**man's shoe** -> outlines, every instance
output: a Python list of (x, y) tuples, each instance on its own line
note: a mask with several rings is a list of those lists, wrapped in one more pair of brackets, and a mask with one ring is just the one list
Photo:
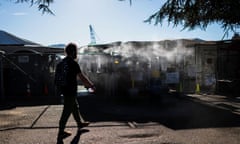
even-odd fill
[(63, 131), (65, 132), (60, 132), (58, 136), (59, 139), (63, 139), (72, 135), (73, 134), (69, 131)]
[(79, 130), (83, 128), (84, 127), (86, 127), (91, 123), (86, 121), (84, 122), (82, 122), (78, 127)]

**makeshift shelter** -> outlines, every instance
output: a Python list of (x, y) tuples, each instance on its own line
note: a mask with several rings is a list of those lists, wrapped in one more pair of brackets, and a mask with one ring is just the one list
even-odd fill
[(43, 46), (39, 44), (18, 37), (4, 31), (0, 31), (0, 61), (1, 59), (0, 68), (0, 94), (1, 94), (0, 98), (4, 100), (14, 100), (37, 99), (41, 98), (51, 99), (55, 97), (55, 91), (53, 82), (54, 74), (55, 67), (58, 60), (58, 55), (63, 53), (63, 49), (54, 48)]
[(238, 36), (239, 37), (235, 37), (234, 36), (232, 40), (223, 41), (219, 41), (217, 44), (218, 48), (218, 52), (217, 71), (217, 92), (221, 94), (237, 97), (239, 96), (240, 76), (240, 64), (239, 66), (240, 58), (240, 37)]
[[(214, 93), (237, 97), (239, 92), (240, 80), (240, 68), (239, 64), (240, 60), (240, 36), (234, 37), (230, 40), (215, 41), (211, 41), (200, 43), (194, 45), (195, 49), (195, 62), (196, 68), (194, 69), (196, 77), (196, 79), (192, 79), (196, 82), (196, 91), (203, 93)], [(188, 70), (188, 67), (184, 68)]]

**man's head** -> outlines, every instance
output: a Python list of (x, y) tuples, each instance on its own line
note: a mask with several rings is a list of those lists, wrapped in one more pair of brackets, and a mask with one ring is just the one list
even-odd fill
[(73, 58), (74, 59), (78, 58), (77, 57), (77, 45), (73, 43), (69, 43), (65, 48), (65, 52), (67, 55), (68, 56)]

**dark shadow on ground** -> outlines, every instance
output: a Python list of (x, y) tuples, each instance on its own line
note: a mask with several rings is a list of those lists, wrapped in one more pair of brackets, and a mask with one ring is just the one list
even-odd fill
[(4, 101), (0, 102), (0, 110), (14, 109), (14, 108), (22, 106), (37, 106), (48, 105), (52, 105), (61, 104), (61, 102), (60, 98), (50, 98), (44, 97), (46, 98), (39, 98), (34, 97), (30, 98), (22, 98), (16, 99), (18, 98), (11, 99), (7, 99)]
[[(224, 107), (228, 107), (230, 110), (221, 109), (217, 107), (214, 107), (185, 96), (181, 96), (173, 94), (169, 94), (159, 98), (136, 98), (120, 100), (104, 100), (96, 96), (90, 96), (78, 97), (80, 108), (81, 113), (85, 119), (91, 122), (101, 122), (108, 121), (129, 122), (134, 121), (138, 123), (156, 122), (172, 129), (178, 130), (179, 129), (209, 128), (230, 127), (240, 127), (240, 115), (232, 113), (237, 109), (234, 107), (224, 105)], [(2, 109), (10, 109), (19, 106), (49, 105), (54, 103), (48, 101), (42, 100), (36, 101), (15, 101), (5, 105)]]
[(134, 121), (138, 123), (157, 122), (175, 130), (182, 129), (207, 128), (232, 127), (240, 127), (240, 115), (235, 114), (228, 110), (226, 110), (215, 107), (202, 103), (193, 100), (185, 97), (181, 97), (174, 95), (168, 95), (160, 99), (159, 98), (151, 99), (136, 99), (125, 102), (101, 100), (94, 97), (78, 97), (81, 112), (85, 119), (92, 122), (109, 121), (116, 121), (125, 122)]
[(89, 130), (87, 129), (83, 129), (77, 132), (77, 133), (72, 140), (70, 144), (78, 144), (80, 140), (80, 136), (85, 133), (89, 132)]
[(4, 110), (16, 108), (16, 105), (15, 104), (11, 104), (10, 102), (10, 104), (8, 103), (4, 104), (6, 103), (2, 104), (0, 104), (0, 110)]
[[(70, 143), (71, 144), (78, 144), (80, 140), (81, 135), (90, 131), (87, 129), (82, 129), (78, 131)], [(63, 140), (68, 137), (64, 137), (66, 138), (59, 139), (57, 140), (57, 144), (64, 144), (64, 141)]]

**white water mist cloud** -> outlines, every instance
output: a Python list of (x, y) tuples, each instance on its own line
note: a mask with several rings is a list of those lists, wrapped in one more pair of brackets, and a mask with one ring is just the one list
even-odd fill
[[(96, 67), (100, 69), (103, 65), (107, 65), (116, 61), (120, 60), (119, 66), (128, 67), (137, 67), (137, 63), (147, 64), (151, 67), (156, 69), (160, 68), (165, 71), (171, 64), (180, 64), (185, 58), (185, 57), (189, 56), (193, 54), (193, 49), (187, 48), (185, 43), (181, 40), (169, 40), (167, 41), (145, 42), (129, 42), (121, 43), (118, 45), (111, 45), (107, 48), (96, 46), (88, 47), (84, 47), (80, 49), (80, 53), (82, 53), (82, 56), (80, 56), (80, 63), (95, 63)], [(88, 56), (84, 55), (87, 54)]]
[(119, 46), (111, 47), (102, 51), (105, 53), (112, 54), (114, 53), (119, 55), (125, 58), (135, 57), (139, 57), (140, 61), (142, 59), (140, 58), (151, 60), (149, 59), (158, 58), (156, 57), (165, 59), (170, 62), (177, 61), (175, 62), (180, 62), (184, 57), (192, 54), (192, 49), (190, 49), (186, 48), (186, 47), (181, 40), (171, 40), (173, 41), (151, 42), (132, 42), (124, 43)]

